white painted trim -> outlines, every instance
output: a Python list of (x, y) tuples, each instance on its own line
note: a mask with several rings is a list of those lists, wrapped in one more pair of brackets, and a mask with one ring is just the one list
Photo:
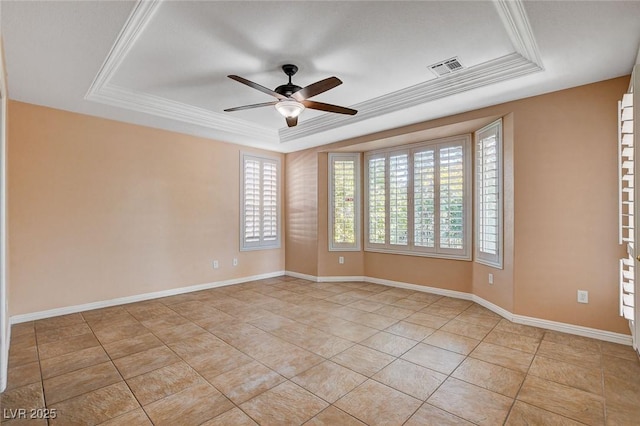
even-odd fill
[(473, 301), (506, 319), (515, 323), (581, 336), (630, 346), (632, 345), (632, 339), (629, 335), (570, 324), (514, 314), (503, 308), (474, 294), (452, 290), (420, 285), (365, 276), (351, 276), (319, 277), (287, 271), (286, 274), (316, 282), (366, 282), (394, 287), (402, 288), (449, 297)]
[(16, 315), (11, 317), (11, 324), (15, 324), (63, 315), (120, 305), (172, 296), (187, 293), (215, 288), (243, 283), (258, 280), (283, 276), (285, 271), (274, 272), (202, 284), (191, 286), (176, 288), (155, 292), (136, 295), (101, 301), (59, 308), (26, 314)]
[(289, 142), (331, 129), (369, 119), (419, 105), (453, 95), (543, 70), (538, 65), (528, 60), (518, 53), (512, 53), (437, 79), (431, 80), (354, 105), (350, 107), (358, 110), (358, 114), (353, 116), (334, 114), (326, 114), (310, 119), (305, 120), (296, 127), (279, 129), (280, 142)]
[[(7, 77), (5, 73), (4, 54), (4, 46), (0, 44), (0, 100), (1, 104), (0, 113), (0, 223), (0, 393), (6, 388), (8, 369), (8, 363), (10, 340), (10, 326), (7, 284), (8, 280), (7, 268), (8, 264), (7, 211), (7, 168), (8, 164), (7, 157), (7, 130), (8, 90)], [(0, 43), (2, 43), (2, 39), (0, 36)]]
[(518, 53), (531, 62), (536, 65), (542, 70), (543, 66), (541, 58), (529, 20), (522, 0), (494, 0), (494, 4), (512, 44)]
[(297, 272), (293, 271), (286, 271), (285, 274), (287, 276), (293, 277), (295, 278), (304, 279), (309, 281), (318, 282), (318, 277), (311, 275)]
[(452, 290), (434, 287), (420, 285), (402, 282), (383, 279), (370, 277), (365, 277), (365, 281), (372, 283), (418, 291), (449, 297), (467, 300), (472, 300), (472, 295), (468, 293)]
[(631, 336), (623, 334), (570, 324), (531, 317), (515, 314), (512, 320), (515, 324), (516, 323), (575, 335), (606, 341), (631, 346)]
[(320, 277), (317, 277), (317, 281), (320, 282), (325, 282), (329, 283), (336, 282), (365, 282), (366, 280), (364, 276), (324, 276)]

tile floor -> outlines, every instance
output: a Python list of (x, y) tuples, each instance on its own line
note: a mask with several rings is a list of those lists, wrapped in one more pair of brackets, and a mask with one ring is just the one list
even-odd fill
[[(13, 325), (7, 391), (0, 396), (2, 424), (67, 425), (95, 424), (122, 425), (377, 425), (578, 425), (640, 425), (640, 362), (629, 347), (514, 324), (471, 302), (407, 290), (363, 283), (318, 283), (283, 277)], [(13, 418), (23, 408), (27, 417), (55, 414), (55, 418), (26, 420)]]

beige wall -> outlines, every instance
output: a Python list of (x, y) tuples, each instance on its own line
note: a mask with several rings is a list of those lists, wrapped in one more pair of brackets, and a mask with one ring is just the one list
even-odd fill
[[(17, 102), (9, 102), (9, 231), (11, 315), (24, 314), (56, 308), (284, 270), (284, 249), (239, 252), (239, 154), (244, 147)], [(211, 267), (214, 259), (220, 260), (220, 268), (215, 270)], [(240, 259), (237, 267), (232, 266), (233, 257)]]
[[(629, 76), (611, 80), (512, 102), (342, 142), (320, 149), (313, 149), (287, 156), (287, 165), (294, 158), (323, 156), (320, 151), (355, 150), (364, 145), (375, 146), (375, 140), (415, 142), (415, 135), (430, 134), (438, 137), (469, 132), (469, 123), (487, 122), (496, 117), (505, 117), (505, 268), (500, 270), (469, 262), (375, 253), (329, 253), (327, 246), (327, 196), (318, 191), (317, 211), (306, 212), (317, 219), (317, 229), (297, 232), (317, 235), (319, 275), (350, 275), (346, 271), (361, 275), (473, 293), (516, 314), (624, 333), (628, 333), (628, 324), (618, 316), (618, 260), (624, 253), (617, 241), (617, 181), (616, 102), (627, 89)], [(310, 272), (314, 269), (305, 253), (287, 253), (287, 270), (304, 260)], [(340, 268), (336, 260), (339, 254), (359, 265), (359, 256), (363, 256), (362, 267)], [(327, 186), (326, 167), (317, 167), (317, 188)], [(577, 304), (577, 289), (589, 290), (590, 304)], [(488, 285), (489, 272), (494, 273), (494, 285)], [(326, 165), (326, 153), (321, 159)]]

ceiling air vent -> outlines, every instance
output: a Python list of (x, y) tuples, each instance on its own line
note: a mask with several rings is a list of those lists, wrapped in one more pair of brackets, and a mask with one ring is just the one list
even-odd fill
[(461, 63), (458, 57), (454, 57), (444, 61), (434, 64), (429, 67), (434, 74), (438, 77), (453, 73), (463, 69), (465, 67)]

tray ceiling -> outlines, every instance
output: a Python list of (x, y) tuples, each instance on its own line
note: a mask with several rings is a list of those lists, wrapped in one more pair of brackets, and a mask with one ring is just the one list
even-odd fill
[[(3, 2), (1, 10), (10, 95), (12, 99), (278, 151), (288, 152), (538, 94), (628, 74), (635, 60), (640, 37), (640, 2), (522, 2), (518, 1), (332, 2), (159, 1), (127, 2)], [(345, 83), (312, 99), (359, 109), (355, 117), (304, 110), (297, 127), (287, 128), (282, 117), (271, 107), (225, 114), (224, 108), (271, 101), (270, 97), (225, 77), (234, 73), (272, 89), (287, 81), (279, 66), (293, 62), (300, 68), (293, 81), (301, 87), (333, 75)], [(465, 69), (437, 78), (429, 65), (457, 56)]]

